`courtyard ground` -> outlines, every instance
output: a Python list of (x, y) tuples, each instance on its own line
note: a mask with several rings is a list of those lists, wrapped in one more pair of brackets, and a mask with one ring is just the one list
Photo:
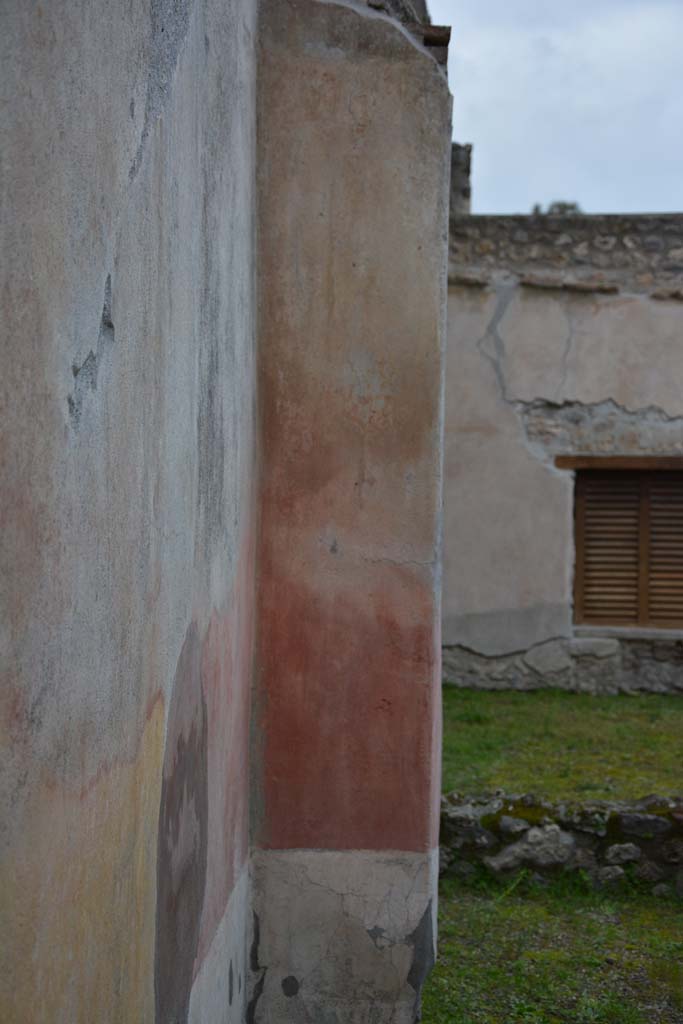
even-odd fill
[(441, 886), (438, 964), (426, 984), (423, 996), (423, 1024), (681, 1024), (683, 1020), (683, 903), (663, 902), (631, 892), (617, 896), (597, 893), (580, 880), (555, 882), (545, 888), (530, 884), (527, 878), (519, 876), (505, 887), (481, 876), (475, 883), (446, 879)]
[[(658, 899), (629, 883), (618, 892), (596, 891), (588, 879), (572, 875), (541, 885), (524, 872), (502, 882), (481, 870), (473, 880), (444, 879), (441, 886), (439, 957), (423, 993), (424, 1024), (683, 1024), (683, 901)], [(446, 688), (444, 695), (444, 790), (475, 793), (502, 787), (509, 792), (530, 792), (553, 799), (632, 799), (651, 793), (670, 795), (683, 791), (683, 698), (656, 696), (599, 698), (544, 691), (533, 693), (487, 693)]]
[(511, 793), (532, 793), (552, 799), (637, 799), (650, 794), (673, 795), (683, 792), (683, 697), (654, 695), (598, 697), (554, 691), (516, 692), (484, 692), (444, 686), (443, 791), (479, 792), (502, 788)]

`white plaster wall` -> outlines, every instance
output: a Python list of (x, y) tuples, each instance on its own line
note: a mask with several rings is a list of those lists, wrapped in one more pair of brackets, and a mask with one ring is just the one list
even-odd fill
[(193, 984), (189, 1007), (188, 1024), (243, 1024), (247, 1005), (248, 971), (248, 951), (244, 927), (244, 923), (251, 921), (250, 865), (245, 864), (231, 895), (222, 920), (209, 951)]
[(655, 300), (646, 294), (580, 295), (523, 287), (517, 289), (502, 321), (500, 332), (504, 351), (502, 366), (508, 400), (526, 402), (539, 398), (558, 403), (577, 402), (587, 405), (610, 400), (632, 412), (656, 406), (672, 418), (683, 414), (683, 307), (680, 302)]
[(527, 449), (522, 424), (512, 404), (502, 393), (507, 386), (499, 360), (500, 339), (496, 334), (496, 318), (511, 296), (472, 288), (449, 290), (449, 343), (446, 367), (443, 642), (493, 654), (526, 648), (550, 636), (567, 634), (569, 627), (571, 508), (571, 480), (540, 461)]
[[(124, 5), (97, 0), (8, 1), (0, 7), (2, 154), (2, 367), (0, 390), (3, 418), (2, 505), (2, 785), (4, 933), (10, 958), (3, 971), (0, 1018), (49, 1023), (154, 1021), (157, 835), (167, 715), (179, 655), (192, 621), (202, 635), (214, 613), (233, 623), (232, 599), (239, 561), (252, 525), (254, 364), (253, 244), (255, 97), (255, 0), (132, 0)], [(248, 785), (243, 765), (237, 778), (224, 780), (226, 791)], [(246, 942), (244, 906), (230, 927)], [(250, 591), (239, 595), (241, 614), (249, 613)]]

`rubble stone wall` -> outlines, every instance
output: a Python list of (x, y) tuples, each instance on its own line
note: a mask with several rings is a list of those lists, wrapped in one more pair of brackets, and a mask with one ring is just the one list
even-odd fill
[(648, 692), (657, 693), (683, 693), (683, 638), (677, 635), (647, 636), (639, 638), (597, 635), (592, 636), (586, 631), (568, 639), (558, 638), (537, 644), (524, 651), (497, 656), (486, 656), (459, 646), (446, 646), (443, 651), (444, 682), (460, 687), (492, 690), (507, 689), (524, 691), (550, 687), (570, 691), (597, 694)]
[(614, 886), (630, 880), (653, 889), (656, 895), (683, 895), (683, 800), (651, 796), (633, 803), (591, 801), (584, 804), (550, 803), (530, 795), (518, 796), (500, 792), (491, 796), (469, 797), (454, 793), (443, 798), (441, 818), (441, 872), (455, 872), (464, 878), (473, 873), (477, 864), (484, 864), (491, 872), (503, 876), (524, 869), (537, 877), (552, 876), (565, 871), (582, 871), (597, 885)]

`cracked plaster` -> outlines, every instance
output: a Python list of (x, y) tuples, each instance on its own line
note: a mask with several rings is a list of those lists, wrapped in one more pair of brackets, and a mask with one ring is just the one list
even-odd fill
[[(294, 1024), (323, 1021), (327, 1024), (414, 1024), (421, 980), (434, 955), (435, 917), (434, 887), (438, 871), (438, 851), (422, 854), (393, 852), (292, 850), (255, 852), (252, 863), (252, 878), (259, 924), (258, 969), (252, 976), (256, 984), (263, 982), (263, 1002), (256, 1005), (255, 1021), (273, 1019)], [(293, 978), (299, 983), (295, 995), (283, 993), (283, 981)], [(374, 992), (370, 1012), (366, 1001), (370, 992)], [(425, 929), (425, 915), (429, 916), (431, 926)]]
[(449, 344), (446, 387), (443, 642), (497, 658), (557, 637), (569, 638), (572, 630), (573, 526), (573, 476), (554, 467), (554, 456), (561, 454), (683, 454), (683, 363), (679, 357), (683, 320), (680, 305), (670, 297), (655, 302), (645, 293), (596, 284), (593, 291), (524, 285), (519, 264), (497, 257), (486, 272), (474, 259), (470, 265), (456, 253), (449, 291)]

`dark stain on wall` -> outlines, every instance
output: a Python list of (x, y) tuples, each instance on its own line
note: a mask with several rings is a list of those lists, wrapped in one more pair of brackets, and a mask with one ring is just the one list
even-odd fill
[(187, 1020), (204, 898), (207, 864), (208, 808), (207, 735), (206, 709), (201, 683), (199, 635), (195, 623), (190, 623), (177, 665), (169, 714), (164, 760), (157, 851), (157, 903), (155, 957), (155, 1017), (157, 1024), (184, 1024)]
[(148, 45), (148, 78), (143, 127), (137, 151), (129, 172), (129, 181), (133, 181), (140, 170), (148, 137), (156, 120), (163, 111), (168, 101), (177, 64), (189, 27), (191, 13), (194, 6), (194, 0), (150, 0), (151, 36)]
[[(221, 383), (221, 362), (219, 354), (219, 342), (208, 321), (206, 327), (207, 342), (201, 349), (199, 358), (200, 394), (197, 416), (198, 498), (199, 525), (198, 539), (202, 545), (202, 553), (209, 558), (213, 545), (221, 535), (224, 528), (225, 490), (224, 474), (225, 470), (224, 457), (226, 441), (224, 425)], [(208, 293), (205, 297), (205, 306), (216, 302)], [(220, 294), (220, 288), (216, 283), (216, 294)]]
[(250, 951), (250, 969), (255, 974), (261, 972), (253, 987), (251, 997), (247, 1005), (245, 1018), (246, 1024), (255, 1024), (257, 1004), (263, 993), (267, 968), (261, 968), (259, 962), (260, 928), (260, 920), (257, 914), (253, 911), (252, 941)]
[(77, 429), (80, 423), (83, 405), (89, 391), (97, 391), (98, 373), (103, 358), (109, 346), (113, 345), (115, 341), (115, 331), (112, 316), (112, 294), (111, 275), (108, 275), (105, 284), (103, 308), (96, 351), (91, 349), (81, 365), (72, 364), (72, 372), (74, 379), (73, 391), (67, 398), (70, 419), (73, 428)]
[(297, 995), (300, 987), (300, 983), (296, 977), (291, 975), (284, 978), (281, 984), (283, 993), (286, 997), (291, 998)]
[(421, 990), (427, 977), (435, 963), (435, 948), (432, 909), (432, 901), (430, 900), (420, 921), (415, 929), (408, 937), (408, 941), (413, 947), (413, 958), (407, 980), (416, 993), (415, 1011), (417, 1020), (419, 1011)]

